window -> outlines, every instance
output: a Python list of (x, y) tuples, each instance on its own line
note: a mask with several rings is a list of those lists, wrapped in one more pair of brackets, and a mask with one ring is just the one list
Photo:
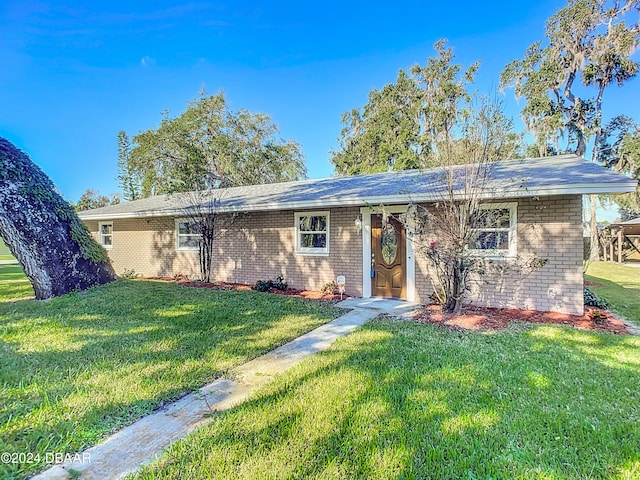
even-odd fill
[(99, 242), (103, 247), (108, 249), (112, 248), (113, 244), (113, 226), (112, 222), (106, 222), (104, 223), (99, 223)]
[(296, 238), (296, 252), (301, 254), (314, 255), (325, 255), (329, 253), (329, 212), (306, 212), (295, 214)]
[(200, 235), (198, 232), (197, 223), (189, 220), (177, 219), (176, 222), (176, 236), (177, 240), (176, 245), (178, 250), (198, 250)]
[(469, 248), (478, 254), (490, 256), (515, 256), (516, 252), (516, 221), (517, 219), (515, 202), (507, 204), (490, 204), (480, 206), (478, 212), (471, 220), (471, 225), (473, 232), (473, 236)]

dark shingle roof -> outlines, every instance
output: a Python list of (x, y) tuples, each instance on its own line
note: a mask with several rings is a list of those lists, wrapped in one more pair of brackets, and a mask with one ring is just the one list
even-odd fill
[[(412, 170), (374, 174), (259, 185), (222, 189), (215, 194), (220, 198), (220, 211), (253, 211), (321, 208), (352, 205), (372, 205), (441, 200), (445, 191), (443, 169), (437, 168), (426, 170)], [(563, 155), (536, 159), (523, 159), (500, 162), (491, 165), (490, 178), (483, 189), (485, 198), (510, 198), (566, 194), (617, 193), (629, 192), (635, 189), (636, 181), (626, 177), (574, 155)], [(187, 204), (188, 194), (158, 195), (157, 196), (82, 212), (78, 213), (81, 219), (105, 219), (179, 215)]]

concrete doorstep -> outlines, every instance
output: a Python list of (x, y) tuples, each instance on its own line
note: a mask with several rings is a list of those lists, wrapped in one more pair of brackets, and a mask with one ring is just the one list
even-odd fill
[(306, 358), (320, 351), (328, 349), (335, 340), (346, 335), (381, 313), (400, 315), (407, 314), (414, 310), (417, 304), (396, 300), (374, 299), (348, 299), (337, 305), (353, 310), (270, 352), (238, 367), (231, 372), (232, 379), (222, 378), (140, 420), (116, 433), (104, 442), (81, 453), (67, 455), (63, 462), (34, 477), (34, 480), (66, 480), (72, 478), (71, 472), (78, 472), (83, 480), (121, 479), (157, 458), (172, 444), (208, 421), (207, 415), (214, 411), (224, 411), (242, 403), (257, 389), (271, 380), (274, 376), (287, 370)]

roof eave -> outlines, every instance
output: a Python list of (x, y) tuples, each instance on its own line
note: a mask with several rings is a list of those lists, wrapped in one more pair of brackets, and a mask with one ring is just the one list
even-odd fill
[[(358, 197), (345, 197), (328, 200), (324, 199), (311, 201), (275, 202), (255, 204), (247, 204), (220, 208), (219, 213), (252, 212), (283, 210), (295, 210), (350, 206), (377, 205), (388, 205), (413, 202), (413, 203), (440, 201), (444, 199), (443, 195), (424, 193), (420, 194), (398, 194), (382, 196)], [(627, 193), (635, 191), (636, 185), (635, 179), (627, 182), (619, 182), (610, 184), (594, 183), (534, 187), (506, 188), (490, 190), (482, 194), (480, 198), (485, 200), (501, 198), (516, 198), (584, 194), (616, 194)], [(106, 220), (140, 218), (157, 217), (168, 217), (185, 216), (184, 209), (168, 208), (135, 212), (94, 214), (88, 213), (79, 213), (80, 220)], [(463, 194), (453, 196), (462, 199)]]

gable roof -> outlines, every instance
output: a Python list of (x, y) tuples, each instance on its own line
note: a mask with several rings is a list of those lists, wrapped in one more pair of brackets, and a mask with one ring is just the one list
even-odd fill
[[(310, 180), (229, 188), (216, 191), (216, 197), (220, 199), (219, 212), (302, 209), (406, 203), (435, 201), (443, 199), (446, 192), (442, 167), (425, 170), (415, 170)], [(561, 156), (512, 160), (491, 164), (490, 179), (486, 184), (482, 196), (487, 199), (512, 198), (569, 194), (621, 193), (634, 191), (637, 182), (573, 154)], [(125, 203), (79, 212), (79, 217), (84, 220), (107, 220), (121, 218), (180, 216), (185, 210), (189, 194), (166, 194)], [(464, 166), (456, 167), (462, 171)]]

